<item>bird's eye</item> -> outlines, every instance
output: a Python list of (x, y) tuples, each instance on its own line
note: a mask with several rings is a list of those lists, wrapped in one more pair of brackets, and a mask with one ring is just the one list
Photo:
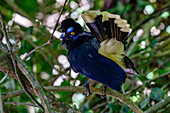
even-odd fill
[(74, 35), (75, 35), (75, 32), (72, 32), (69, 34)]
[(71, 27), (67, 29), (67, 33), (69, 33), (73, 32), (74, 27)]

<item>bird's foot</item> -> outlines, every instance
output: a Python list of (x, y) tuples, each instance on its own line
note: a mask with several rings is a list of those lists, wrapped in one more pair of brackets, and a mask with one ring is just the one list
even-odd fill
[(90, 79), (82, 86), (85, 87), (87, 90), (87, 96), (91, 95), (90, 94), (90, 92), (89, 83), (91, 79)]
[(105, 95), (104, 94), (106, 92), (107, 86), (104, 85), (102, 88), (103, 89), (103, 95), (102, 93), (101, 98), (105, 98), (107, 96)]

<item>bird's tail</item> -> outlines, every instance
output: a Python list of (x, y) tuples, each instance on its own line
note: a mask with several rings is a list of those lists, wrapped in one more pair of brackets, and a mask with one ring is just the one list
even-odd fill
[(97, 38), (102, 42), (107, 39), (115, 38), (117, 40), (125, 44), (126, 41), (131, 31), (130, 26), (127, 22), (127, 20), (121, 19), (119, 15), (109, 13), (105, 11), (106, 12), (94, 11), (89, 11), (82, 15), (82, 17), (90, 30), (96, 37)]

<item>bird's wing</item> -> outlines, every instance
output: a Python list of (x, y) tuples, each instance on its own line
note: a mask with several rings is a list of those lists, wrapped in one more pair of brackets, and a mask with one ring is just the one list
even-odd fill
[(72, 68), (76, 71), (83, 75), (84, 75), (92, 79), (102, 83), (107, 86), (117, 91), (119, 91), (122, 85), (125, 81), (126, 77), (127, 77), (123, 69), (117, 64), (111, 60), (104, 57), (99, 54), (98, 53), (96, 49), (90, 45), (86, 44), (87, 45), (83, 45), (83, 47), (75, 48), (77, 49), (73, 50), (71, 54), (72, 58), (69, 58), (70, 63)]

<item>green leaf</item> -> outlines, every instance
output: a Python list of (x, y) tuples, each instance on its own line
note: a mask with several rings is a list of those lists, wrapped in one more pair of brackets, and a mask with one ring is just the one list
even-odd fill
[(131, 10), (132, 6), (131, 5), (127, 5), (125, 9), (127, 13), (128, 12)]
[(29, 96), (27, 95), (21, 95), (20, 97), (20, 101), (23, 102), (29, 102), (30, 100)]
[(37, 1), (38, 0), (15, 0), (15, 3), (25, 12), (31, 16), (35, 16), (34, 15), (38, 9), (37, 6), (38, 6)]
[(89, 103), (87, 102), (83, 104), (82, 109), (83, 113), (88, 111), (89, 109)]
[(40, 73), (42, 71), (42, 67), (41, 64), (36, 64), (36, 73)]
[(137, 102), (138, 101), (138, 97), (136, 96), (132, 96), (131, 99), (133, 102)]
[(43, 34), (46, 28), (46, 26), (43, 26), (41, 29), (41, 36), (43, 36)]
[(159, 75), (158, 73), (158, 69), (156, 67), (152, 72), (148, 73), (149, 74), (145, 77), (148, 79), (152, 79)]
[(119, 105), (117, 105), (113, 103), (109, 103), (108, 105), (110, 109), (111, 109), (115, 112), (120, 112), (120, 110), (121, 106)]
[(93, 111), (91, 110), (89, 110), (84, 113), (93, 113)]
[(110, 103), (108, 104), (109, 108), (113, 108), (114, 107), (114, 103)]
[(20, 113), (29, 113), (27, 108), (25, 107), (27, 106), (19, 105), (18, 110)]
[(148, 79), (153, 79), (154, 77), (153, 78), (154, 73), (152, 72), (151, 72), (145, 77)]
[[(58, 93), (60, 96), (60, 100), (64, 102), (68, 102), (72, 95), (71, 96), (72, 92), (64, 91), (59, 92)], [(61, 84), (61, 86), (70, 86), (70, 82), (68, 81), (63, 81)]]
[(53, 51), (55, 51), (58, 47), (58, 46), (60, 43), (60, 41), (58, 40), (56, 40), (53, 45)]
[(155, 87), (157, 88), (153, 88), (150, 94), (150, 97), (151, 99), (159, 101), (164, 98), (164, 92), (161, 88)]

